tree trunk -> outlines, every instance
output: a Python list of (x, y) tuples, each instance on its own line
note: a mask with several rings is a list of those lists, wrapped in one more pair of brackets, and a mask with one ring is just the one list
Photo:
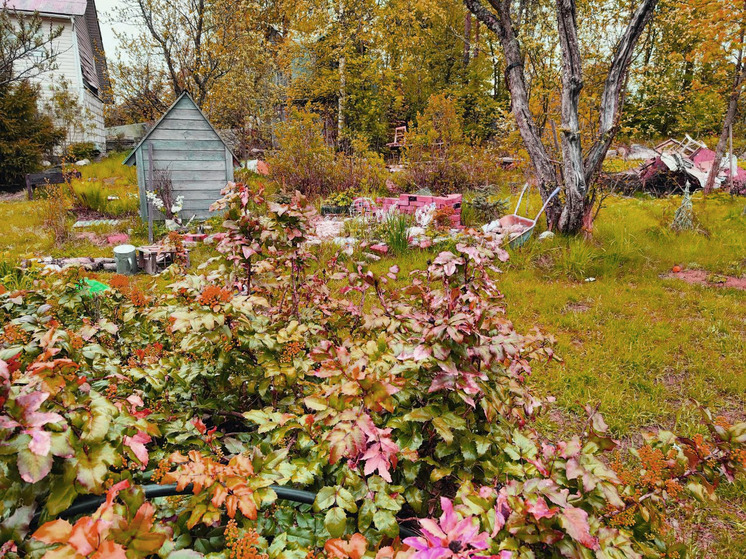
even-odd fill
[[(715, 151), (715, 158), (712, 166), (708, 174), (704, 190), (705, 195), (710, 193), (714, 187), (715, 181), (720, 170), (720, 163), (724, 155), (731, 128), (737, 113), (738, 103), (743, 85), (746, 80), (746, 65), (743, 64), (743, 50), (744, 38), (746, 34), (746, 29), (743, 25), (741, 29), (740, 41), (741, 47), (739, 48), (737, 64), (736, 64), (734, 81), (730, 96), (721, 134), (718, 141)], [(744, 3), (744, 9), (746, 12), (746, 0)], [(734, 153), (730, 153), (731, 159)]]
[(561, 110), (562, 116), (561, 139), (565, 193), (565, 203), (558, 222), (559, 231), (570, 233), (577, 233), (582, 229), (586, 206), (586, 187), (579, 121), (579, 107), (580, 93), (583, 87), (582, 74), (582, 63), (580, 55), (576, 21), (575, 0), (557, 0), (557, 20), (563, 59)]
[[(555, 0), (557, 21), (563, 60), (562, 83), (562, 158), (564, 202), (556, 198), (548, 205), (546, 214), (549, 225), (556, 225), (561, 233), (576, 234), (582, 230), (586, 216), (595, 198), (589, 190), (598, 173), (618, 127), (627, 73), (635, 47), (654, 11), (658, 0), (643, 0), (633, 15), (614, 52), (602, 96), (599, 118), (598, 136), (584, 161), (581, 142), (579, 118), (579, 98), (582, 87), (582, 66), (577, 32), (576, 11), (576, 0)], [(481, 0), (464, 0), (466, 7), (500, 39), (507, 64), (505, 72), (515, 119), (536, 174), (543, 200), (546, 200), (557, 184), (556, 170), (541, 137), (530, 109), (523, 66), (523, 57), (511, 13), (511, 0), (488, 0), (493, 12), (485, 7)]]
[(464, 69), (468, 68), (471, 56), (471, 36), (472, 20), (472, 16), (471, 12), (467, 12), (465, 19), (464, 32), (464, 42), (463, 59)]

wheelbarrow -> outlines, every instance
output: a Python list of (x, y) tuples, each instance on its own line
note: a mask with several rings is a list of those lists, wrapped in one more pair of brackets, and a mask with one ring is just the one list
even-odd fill
[(519, 216), (518, 213), (523, 198), (529, 187), (528, 183), (524, 188), (518, 202), (514, 213), (504, 216), (499, 220), (501, 228), (506, 229), (519, 225), (524, 228), (523, 231), (511, 233), (509, 239), (509, 247), (515, 249), (524, 245), (531, 237), (539, 218), (544, 212), (553, 198), (557, 196), (561, 189), (559, 186), (550, 194), (539, 212), (533, 220), (527, 217)]

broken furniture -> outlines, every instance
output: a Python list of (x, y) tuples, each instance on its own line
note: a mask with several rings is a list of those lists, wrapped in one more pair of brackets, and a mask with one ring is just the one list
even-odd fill
[(33, 192), (36, 187), (51, 184), (62, 184), (68, 182), (73, 178), (81, 178), (81, 173), (76, 169), (65, 171), (59, 167), (46, 170), (45, 172), (27, 174), (25, 178), (26, 187), (28, 200), (33, 200)]
[[(161, 272), (176, 261), (179, 255), (179, 251), (171, 247), (160, 245), (151, 245), (145, 246), (137, 247), (136, 251), (137, 257), (137, 267), (141, 270), (150, 275), (154, 275)], [(189, 254), (186, 250), (186, 266), (189, 267)]]

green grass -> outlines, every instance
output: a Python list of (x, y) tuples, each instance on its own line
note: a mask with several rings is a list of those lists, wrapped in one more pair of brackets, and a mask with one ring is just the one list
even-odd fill
[[(705, 198), (694, 195), (694, 210), (701, 232), (674, 233), (668, 228), (682, 197), (660, 199), (611, 197), (601, 212), (591, 239), (557, 237), (540, 243), (537, 239), (543, 223), (528, 244), (512, 253), (499, 279), (508, 315), (523, 333), (536, 326), (557, 338), (555, 349), (562, 360), (536, 365), (529, 382), (538, 393), (557, 398), (551, 412), (541, 420), (540, 428), (566, 438), (578, 432), (584, 417), (583, 405), (598, 404), (616, 437), (639, 441), (640, 430), (665, 427), (687, 435), (701, 430), (699, 418), (689, 399), (695, 399), (733, 421), (746, 419), (746, 291), (694, 285), (662, 277), (675, 265), (706, 270), (712, 273), (740, 276), (746, 274), (746, 199), (719, 194)], [(691, 540), (696, 557), (743, 557), (746, 553), (746, 529), (742, 512), (746, 506), (746, 485), (722, 486), (720, 502), (682, 519), (681, 535)], [(0, 260), (4, 254), (77, 254), (111, 253), (110, 247), (93, 247), (78, 241), (54, 248), (40, 228), (38, 202), (17, 201), (0, 203), (0, 219), (5, 224), (0, 242)], [(381, 273), (395, 263), (401, 267), (400, 282), (404, 285), (409, 271), (426, 266), (434, 251), (408, 251), (403, 255), (387, 257), (371, 266)], [(542, 203), (534, 192), (520, 212), (533, 217)], [(212, 247), (201, 247), (191, 255), (195, 265), (213, 255)], [(325, 245), (316, 249), (323, 263), (336, 252), (336, 247)], [(134, 242), (145, 242), (146, 228), (135, 226)], [(142, 283), (162, 288), (166, 281), (142, 277)], [(120, 170), (109, 160), (101, 166), (107, 173)]]
[[(638, 441), (641, 430), (663, 428), (686, 434), (702, 431), (699, 415), (690, 399), (695, 399), (732, 421), (746, 420), (746, 291), (691, 285), (676, 279), (661, 278), (676, 264), (739, 277), (746, 273), (746, 199), (717, 194), (704, 200), (699, 193), (694, 198), (694, 212), (705, 233), (673, 233), (668, 227), (681, 198), (653, 199), (611, 198), (599, 216), (591, 239), (555, 237), (552, 241), (533, 241), (513, 252), (499, 279), (508, 313), (519, 331), (527, 332), (535, 326), (557, 338), (555, 349), (562, 360), (536, 364), (530, 382), (537, 393), (557, 398), (551, 412), (539, 422), (543, 430), (567, 438), (579, 432), (585, 419), (584, 404), (598, 405), (616, 437)], [(720, 501), (683, 520), (682, 535), (689, 540), (697, 557), (742, 557), (746, 555), (746, 485), (722, 486)], [(402, 269), (401, 279), (412, 269), (424, 267), (432, 252), (411, 252), (401, 259), (387, 258), (373, 266), (381, 272), (396, 262)], [(537, 195), (530, 197), (528, 215), (534, 215), (540, 206)]]

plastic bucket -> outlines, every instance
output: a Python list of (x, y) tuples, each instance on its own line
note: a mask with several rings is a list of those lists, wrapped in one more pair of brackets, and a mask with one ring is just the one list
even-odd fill
[(128, 275), (132, 275), (137, 272), (136, 253), (136, 248), (132, 245), (120, 245), (114, 248), (114, 254), (116, 265), (116, 270), (118, 274)]

